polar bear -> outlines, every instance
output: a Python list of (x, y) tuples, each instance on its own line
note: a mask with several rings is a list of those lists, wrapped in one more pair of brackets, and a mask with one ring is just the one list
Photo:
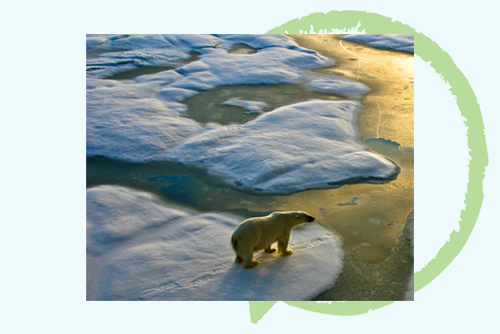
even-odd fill
[(260, 250), (264, 250), (269, 253), (273, 253), (276, 249), (271, 246), (276, 240), (278, 243), (278, 252), (282, 255), (289, 255), (294, 252), (288, 246), (291, 233), (291, 229), (303, 223), (313, 222), (315, 218), (309, 214), (303, 211), (284, 211), (282, 212), (274, 212), (267, 216), (263, 217), (249, 218), (240, 223), (232, 234), (231, 243), (236, 254), (235, 263), (241, 263), (242, 261), (245, 268), (252, 268), (258, 265), (260, 262), (253, 259), (253, 252)]

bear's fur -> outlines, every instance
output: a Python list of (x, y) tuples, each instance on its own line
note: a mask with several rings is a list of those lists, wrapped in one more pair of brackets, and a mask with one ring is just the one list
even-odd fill
[(274, 212), (267, 216), (247, 219), (238, 225), (232, 235), (231, 242), (236, 255), (235, 262), (239, 263), (243, 262), (244, 268), (253, 268), (260, 263), (253, 259), (253, 252), (261, 250), (271, 253), (277, 249), (272, 248), (272, 244), (277, 241), (278, 243), (278, 252), (282, 255), (289, 255), (293, 252), (288, 246), (292, 228), (301, 224), (314, 221), (314, 217), (303, 211), (285, 211), (283, 212)]

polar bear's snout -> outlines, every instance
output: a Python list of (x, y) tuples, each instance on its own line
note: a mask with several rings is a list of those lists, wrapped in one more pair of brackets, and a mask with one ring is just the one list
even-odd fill
[(298, 212), (295, 216), (296, 220), (298, 220), (302, 222), (307, 222), (305, 223), (313, 222), (315, 219), (316, 218), (304, 212)]

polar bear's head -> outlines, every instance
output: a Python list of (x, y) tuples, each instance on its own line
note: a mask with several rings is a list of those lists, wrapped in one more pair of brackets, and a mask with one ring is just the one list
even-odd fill
[(302, 211), (289, 211), (287, 212), (282, 212), (278, 213), (280, 214), (287, 217), (287, 221), (294, 227), (303, 223), (309, 223), (314, 221), (315, 219), (316, 218), (306, 212)]
[(270, 220), (275, 221), (284, 221), (292, 228), (303, 223), (309, 223), (314, 221), (316, 218), (306, 212), (302, 211), (278, 211), (273, 213), (269, 216), (268, 216)]

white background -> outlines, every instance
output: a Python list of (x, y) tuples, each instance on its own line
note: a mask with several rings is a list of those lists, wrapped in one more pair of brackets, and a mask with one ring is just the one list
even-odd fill
[[(6, 333), (122, 333), (217, 332), (246, 333), (271, 330), (301, 333), (313, 331), (391, 333), (450, 332), (454, 333), (493, 332), (497, 326), (498, 239), (500, 234), (497, 215), (496, 190), (500, 185), (498, 174), (500, 159), (496, 145), (499, 141), (498, 76), (497, 5), (492, 1), (476, 1), (464, 4), (456, 1), (308, 1), (234, 1), (87, 1), (78, 3), (65, 1), (23, 2), (3, 4), (2, 32), (0, 121), (2, 193), (0, 245), (1, 249), (1, 330)], [(486, 130), (489, 159), (484, 187), (485, 200), (475, 229), (462, 251), (446, 270), (428, 285), (416, 293), (414, 302), (399, 302), (364, 315), (344, 317), (311, 313), (279, 302), (255, 325), (251, 323), (246, 302), (162, 302), (152, 303), (85, 302), (85, 118), (84, 39), (86, 33), (262, 33), (296, 18), (330, 10), (355, 10), (372, 12), (396, 19), (427, 35), (449, 54), (470, 83), (480, 103)], [(417, 139), (416, 208), (424, 211), (426, 194), (418, 182), (435, 173), (446, 173), (448, 181), (456, 173), (457, 183), (463, 183), (463, 167), (441, 169), (440, 164), (420, 153)], [(463, 138), (457, 137), (455, 148), (440, 141), (452, 129), (464, 131), (457, 119), (441, 120), (443, 133), (436, 133), (427, 129), (425, 123), (433, 122), (432, 113), (422, 111), (423, 121), (416, 120), (416, 136), (433, 136), (429, 140), (442, 150), (444, 156), (453, 151), (463, 152)], [(417, 211), (417, 248), (426, 243), (418, 238), (422, 233), (433, 233), (432, 224), (439, 225), (440, 221), (421, 221)], [(445, 205), (447, 198), (456, 198), (456, 191), (443, 183), (428, 189), (429, 193), (440, 193)], [(447, 217), (457, 217), (462, 205), (454, 199), (455, 210), (444, 205)], [(419, 159), (436, 168), (418, 172)], [(416, 114), (422, 96), (418, 95), (419, 78), (416, 72)], [(437, 210), (435, 205), (428, 203), (431, 211)], [(448, 115), (455, 117), (451, 106)]]

